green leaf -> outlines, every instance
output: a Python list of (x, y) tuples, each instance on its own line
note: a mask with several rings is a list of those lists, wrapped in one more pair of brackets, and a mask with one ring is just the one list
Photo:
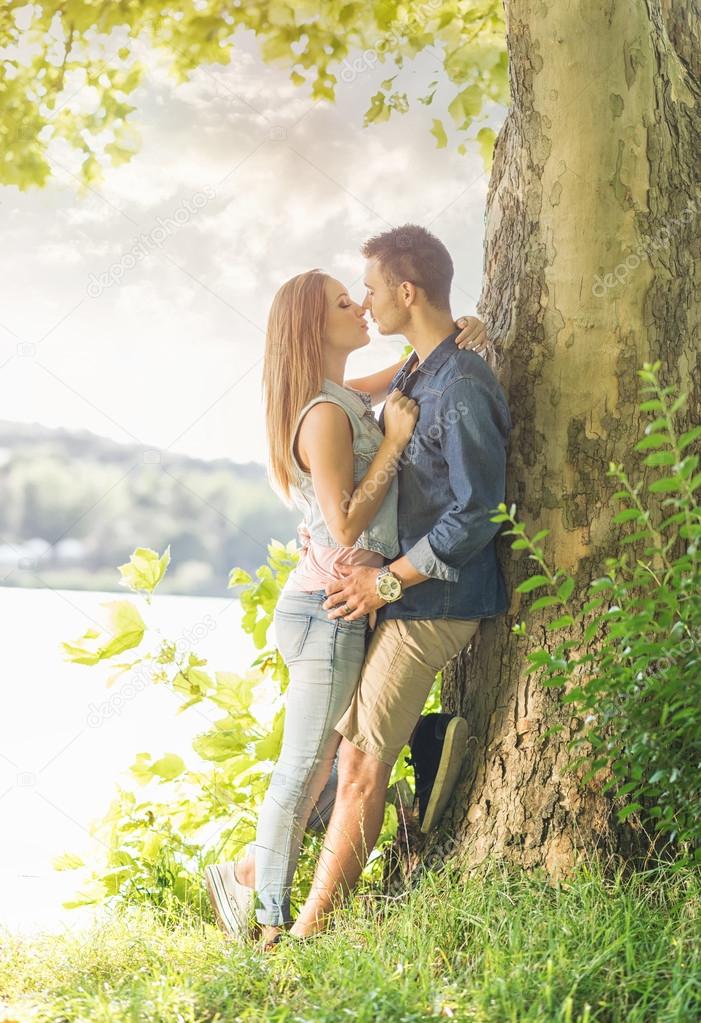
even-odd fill
[(365, 126), (375, 123), (379, 123), (389, 120), (391, 109), (386, 103), (386, 97), (384, 93), (380, 91), (372, 96), (371, 100), (371, 104), (364, 116), (364, 122)]
[[(494, 131), (488, 127), (483, 127), (478, 132), (476, 137), (483, 162), (486, 169), (490, 168), (492, 164), (496, 135)], [(547, 536), (549, 529), (542, 532)], [(534, 543), (538, 541), (534, 537)]]
[(656, 480), (649, 485), (649, 491), (653, 493), (665, 493), (674, 492), (680, 490), (680, 480), (676, 477), (663, 477), (663, 478)]
[(657, 451), (647, 456), (644, 460), (644, 464), (652, 467), (656, 467), (674, 465), (676, 462), (676, 454), (672, 451)]
[(75, 854), (65, 853), (53, 859), (52, 864), (53, 868), (58, 871), (62, 871), (78, 869), (85, 866), (83, 859), (79, 856)]
[[(449, 105), (448, 110), (457, 127), (464, 130), (468, 127), (474, 117), (479, 114), (482, 106), (483, 96), (481, 88), (477, 85), (470, 85), (455, 96)], [(492, 130), (492, 144), (493, 145), (494, 134)], [(482, 129), (489, 131), (491, 129)]]
[(215, 762), (224, 762), (241, 753), (246, 747), (250, 740), (250, 734), (248, 730), (237, 724), (233, 724), (229, 729), (204, 733), (196, 737), (192, 743), (194, 751), (203, 759)]
[(104, 602), (99, 606), (107, 608), (107, 627), (105, 631), (111, 638), (106, 639), (105, 634), (90, 628), (75, 643), (63, 643), (62, 646), (68, 660), (88, 665), (95, 664), (139, 645), (145, 633), (145, 624), (138, 611), (128, 600)]
[(679, 449), (682, 450), (699, 438), (701, 438), (701, 426), (697, 426), (681, 435), (678, 442)]
[(241, 715), (248, 712), (253, 702), (255, 690), (262, 680), (262, 673), (251, 673), (245, 677), (234, 673), (226, 672), (215, 672), (216, 690), (212, 697), (218, 705), (230, 712)]
[(558, 590), (558, 596), (561, 602), (566, 602), (574, 591), (575, 581), (573, 577), (568, 577), (560, 586)]
[(116, 142), (105, 144), (104, 151), (110, 157), (113, 166), (120, 166), (130, 161), (135, 154), (135, 150), (128, 146), (121, 145)]
[(249, 584), (253, 582), (251, 575), (243, 569), (236, 567), (231, 570), (228, 581), (227, 588), (232, 588), (239, 585)]
[(556, 675), (545, 678), (541, 681), (541, 685), (548, 687), (557, 687), (566, 685), (569, 680), (566, 676), (560, 675)]
[(601, 623), (600, 618), (597, 618), (586, 627), (583, 636), (584, 643), (588, 643), (592, 640), (599, 630)]
[(569, 626), (574, 624), (574, 619), (571, 615), (567, 614), (552, 621), (547, 624), (547, 629), (552, 631)]
[(642, 516), (642, 513), (636, 508), (628, 508), (617, 513), (612, 520), (613, 523), (623, 523), (629, 521), (636, 520)]
[(147, 784), (152, 778), (152, 773), (151, 754), (146, 752), (141, 752), (136, 755), (134, 763), (129, 768), (131, 774), (142, 784)]
[(562, 602), (558, 596), (551, 595), (537, 598), (529, 607), (530, 612), (553, 606), (558, 605)]
[(446, 132), (440, 119), (434, 119), (431, 133), (436, 138), (437, 144), (437, 148), (442, 148), (446, 147), (448, 141)]
[(279, 750), (281, 745), (284, 721), (284, 711), (279, 711), (274, 720), (272, 729), (268, 735), (257, 743), (255, 748), (256, 756), (259, 760), (275, 760), (279, 754)]
[(118, 566), (121, 576), (120, 583), (135, 592), (143, 592), (152, 593), (163, 577), (170, 562), (170, 546), (168, 546), (161, 557), (151, 548), (137, 548), (130, 557), (130, 562), (123, 565)]
[(619, 821), (622, 821), (626, 819), (638, 810), (641, 809), (642, 804), (635, 802), (633, 802), (618, 812), (617, 816)]
[(627, 545), (641, 541), (643, 539), (648, 538), (650, 534), (646, 529), (642, 531), (637, 531), (624, 537), (620, 541), (622, 545)]
[(613, 587), (613, 583), (611, 579), (607, 577), (601, 577), (593, 582), (590, 587), (590, 591), (593, 593), (597, 593), (605, 589), (610, 589)]
[(659, 448), (671, 445), (671, 439), (668, 434), (656, 433), (652, 433), (646, 436), (634, 445), (634, 450), (639, 451), (643, 451), (655, 448)]
[(151, 773), (158, 776), (163, 780), (170, 781), (182, 774), (185, 769), (185, 764), (181, 757), (175, 754), (169, 753), (153, 763), (151, 767)]
[(550, 585), (550, 581), (549, 578), (543, 575), (534, 575), (521, 582), (516, 588), (517, 592), (522, 593), (528, 593), (539, 587)]
[(666, 417), (659, 417), (650, 422), (645, 428), (645, 435), (652, 434), (666, 429), (668, 424)]

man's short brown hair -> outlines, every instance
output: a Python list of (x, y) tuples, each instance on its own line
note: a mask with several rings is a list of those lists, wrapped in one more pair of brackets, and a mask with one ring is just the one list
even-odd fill
[(452, 259), (445, 245), (423, 226), (408, 224), (384, 232), (372, 237), (364, 243), (360, 253), (367, 259), (377, 259), (387, 285), (396, 287), (405, 280), (423, 289), (429, 303), (438, 309), (449, 309), (450, 289), (454, 270)]

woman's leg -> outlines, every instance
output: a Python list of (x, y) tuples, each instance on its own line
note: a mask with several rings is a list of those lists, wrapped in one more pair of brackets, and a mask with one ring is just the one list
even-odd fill
[[(338, 753), (336, 753), (332, 765), (331, 772), (321, 792), (312, 808), (310, 816), (305, 831), (322, 834), (326, 832), (333, 810), (338, 788)], [(250, 888), (255, 888), (255, 848), (252, 844), (246, 850), (245, 856), (238, 860), (235, 867), (237, 880), (242, 884)]]
[(330, 777), (340, 737), (333, 727), (348, 706), (358, 680), (365, 652), (365, 620), (349, 623), (329, 620), (321, 605), (326, 598), (324, 593), (314, 602), (307, 593), (301, 601), (293, 594), (280, 598), (275, 618), (279, 648), (290, 669), (290, 681), (286, 696), (285, 724), (282, 748), (259, 817), (255, 848), (255, 881), (259, 904), (256, 915), (259, 922), (268, 927), (279, 927), (290, 922), (290, 891), (305, 829), (311, 813)]
[[(331, 772), (324, 787), (313, 806), (306, 827), (306, 831), (325, 835), (333, 811), (338, 787), (338, 753), (336, 753), (332, 765)], [(245, 856), (236, 862), (235, 869), (235, 874), (237, 881), (247, 887), (255, 888), (255, 846), (251, 845), (246, 850)]]

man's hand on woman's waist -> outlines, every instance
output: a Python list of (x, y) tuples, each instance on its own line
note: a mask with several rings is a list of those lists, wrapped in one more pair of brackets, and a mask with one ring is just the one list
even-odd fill
[[(329, 611), (329, 619), (342, 618), (347, 621), (352, 621), (380, 608), (388, 602), (377, 595), (376, 583), (380, 568), (360, 566), (352, 568), (340, 565), (339, 570), (343, 577), (328, 584), (325, 588), (329, 596), (322, 606)], [(422, 582), (428, 577), (418, 572), (406, 557), (402, 557), (389, 564), (389, 568), (401, 581), (404, 589)]]

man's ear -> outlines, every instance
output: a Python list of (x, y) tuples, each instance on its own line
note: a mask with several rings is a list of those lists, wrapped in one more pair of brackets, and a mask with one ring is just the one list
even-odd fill
[(405, 281), (400, 284), (400, 292), (403, 303), (408, 307), (415, 302), (417, 290), (415, 285), (411, 282)]

